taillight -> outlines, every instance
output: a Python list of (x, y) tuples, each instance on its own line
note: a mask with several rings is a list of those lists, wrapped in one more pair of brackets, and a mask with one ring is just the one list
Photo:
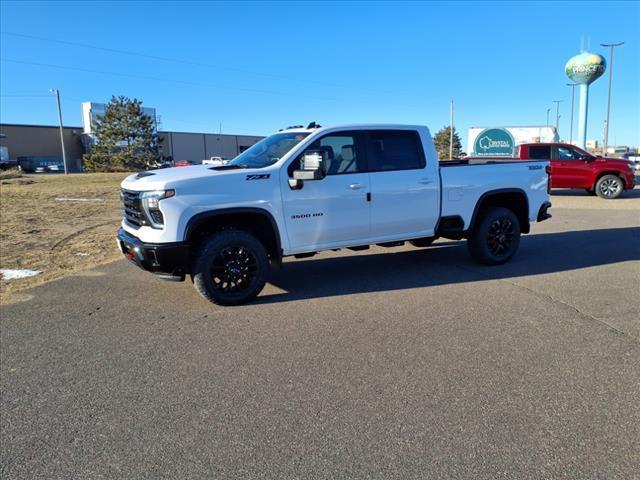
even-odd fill
[(549, 165), (548, 164), (545, 168), (545, 170), (548, 176), (547, 187), (547, 193), (551, 194), (551, 166)]

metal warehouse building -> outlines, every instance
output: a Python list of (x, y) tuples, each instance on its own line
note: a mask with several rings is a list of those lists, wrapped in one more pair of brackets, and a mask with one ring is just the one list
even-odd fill
[(265, 137), (256, 136), (234, 135), (176, 132), (165, 132), (161, 131), (158, 134), (161, 140), (162, 149), (164, 156), (171, 156), (175, 161), (184, 160), (188, 160), (198, 163), (207, 158), (214, 156), (218, 156), (231, 159), (247, 149)]
[[(199, 163), (204, 159), (214, 156), (224, 157), (230, 160), (265, 137), (259, 136), (160, 131), (159, 131), (158, 134), (163, 155), (174, 160), (188, 160), (195, 163)], [(16, 160), (29, 158), (62, 161), (59, 127), (43, 125), (0, 124), (0, 146), (7, 147), (9, 159)], [(70, 171), (82, 171), (82, 157), (85, 152), (83, 137), (83, 126), (64, 127), (63, 132)]]

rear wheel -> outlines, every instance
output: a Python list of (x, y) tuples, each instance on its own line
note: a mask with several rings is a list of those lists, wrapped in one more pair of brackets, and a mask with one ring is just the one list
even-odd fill
[(615, 175), (609, 174), (601, 177), (596, 183), (595, 191), (598, 196), (605, 199), (614, 199), (620, 196), (624, 189), (624, 183), (622, 179)]
[(218, 305), (236, 305), (245, 303), (256, 297), (265, 285), (269, 267), (267, 252), (261, 242), (249, 233), (239, 230), (225, 230), (214, 234), (204, 242), (195, 261), (192, 276), (195, 287), (204, 298)]
[(500, 207), (494, 207), (487, 210), (477, 223), (467, 241), (468, 250), (473, 258), (478, 262), (489, 265), (498, 265), (507, 262), (516, 252), (519, 246), (521, 231), (520, 223), (513, 211)]

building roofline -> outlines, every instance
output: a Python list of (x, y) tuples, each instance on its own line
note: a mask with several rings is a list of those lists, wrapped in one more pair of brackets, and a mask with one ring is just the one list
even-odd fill
[(471, 129), (476, 128), (476, 129), (499, 128), (550, 128), (555, 129), (555, 125), (503, 125), (499, 125), (497, 126), (472, 126), (467, 128)]
[[(6, 127), (4, 126), (15, 127), (23, 127), (44, 128), (59, 128), (59, 125), (53, 125), (31, 124), (8, 123), (0, 123), (0, 127)], [(68, 129), (83, 130), (83, 126), (63, 126), (64, 129)]]
[(211, 132), (192, 132), (184, 131), (164, 130), (160, 130), (156, 133), (161, 134), (167, 134), (171, 133), (176, 134), (184, 134), (205, 135), (209, 135), (225, 137), (225, 136), (234, 137), (260, 137), (264, 139), (265, 135), (238, 134), (229, 133), (221, 134)]

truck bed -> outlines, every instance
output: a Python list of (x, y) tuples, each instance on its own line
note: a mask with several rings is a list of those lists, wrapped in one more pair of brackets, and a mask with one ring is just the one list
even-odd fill
[(545, 167), (550, 163), (546, 161), (526, 161), (510, 158), (472, 158), (460, 160), (440, 162), (441, 194), (441, 217), (460, 216), (464, 222), (465, 228), (470, 224), (474, 209), (481, 197), (489, 192), (503, 191), (508, 192), (522, 192), (528, 194), (529, 212), (529, 220), (535, 221), (541, 205), (548, 200), (547, 188), (548, 176)]
[(465, 165), (480, 165), (493, 164), (516, 163), (520, 163), (523, 161), (521, 159), (513, 157), (465, 157), (467, 158), (452, 160), (440, 160), (438, 164), (442, 167), (449, 167)]

